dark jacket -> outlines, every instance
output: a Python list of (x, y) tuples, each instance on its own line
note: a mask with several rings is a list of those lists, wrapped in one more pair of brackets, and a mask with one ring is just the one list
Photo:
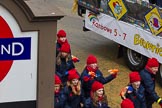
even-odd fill
[(61, 64), (59, 65), (56, 64), (56, 74), (60, 77), (63, 84), (67, 82), (68, 71), (74, 68), (75, 68), (75, 67), (72, 60), (70, 60), (66, 62), (65, 58), (61, 58)]
[(162, 8), (162, 1), (160, 0), (156, 0), (156, 5)]
[(82, 95), (74, 95), (72, 92), (72, 91), (71, 87), (66, 86), (64, 89), (64, 99), (65, 103), (64, 108), (81, 108), (81, 107), (80, 103), (84, 103), (84, 95), (82, 91), (81, 94)]
[(157, 0), (149, 0), (149, 3), (154, 4), (155, 4)]
[(158, 100), (160, 98), (155, 91), (155, 75), (150, 73), (147, 69), (143, 69), (140, 73), (140, 74), (142, 81), (141, 82), (143, 86), (145, 89), (145, 95), (147, 106), (151, 108), (150, 106), (152, 106), (152, 104)]
[(65, 103), (64, 98), (62, 90), (60, 93), (55, 94), (54, 99), (54, 108), (63, 108), (64, 103), (65, 105), (64, 101)]
[(86, 99), (85, 102), (85, 107), (83, 108), (111, 108), (106, 104), (108, 103), (98, 103), (97, 106), (94, 106), (91, 98), (90, 97)]
[(61, 46), (62, 46), (58, 41), (56, 44), (56, 58), (58, 54), (59, 54)]
[(126, 96), (126, 98), (128, 98), (134, 103), (134, 107), (137, 108), (147, 108), (146, 105), (146, 103), (144, 91), (145, 90), (143, 86), (141, 84), (138, 90), (137, 91), (131, 86), (133, 85), (130, 85), (128, 86), (132, 88), (132, 93), (128, 93), (127, 91)]
[[(115, 78), (113, 75), (109, 75), (106, 77), (103, 76), (102, 72), (98, 69), (96, 72), (96, 77), (93, 79), (91, 79), (88, 73), (88, 70), (85, 68), (82, 73), (81, 76), (82, 87), (86, 98), (90, 97), (91, 86), (92, 84), (95, 80), (101, 82), (103, 84), (105, 84), (111, 81)], [(89, 78), (89, 80), (85, 80), (85, 77)]]

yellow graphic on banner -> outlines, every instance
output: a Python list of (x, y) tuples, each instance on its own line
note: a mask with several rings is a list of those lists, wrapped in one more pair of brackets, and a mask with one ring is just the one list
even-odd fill
[(152, 33), (152, 34), (157, 35), (162, 32), (162, 20), (158, 11), (156, 7), (155, 8), (151, 10), (148, 14), (145, 15), (145, 18), (149, 26)]
[(110, 2), (108, 4), (111, 10), (116, 18), (117, 19), (119, 20), (127, 11), (127, 10), (122, 0), (110, 0)]

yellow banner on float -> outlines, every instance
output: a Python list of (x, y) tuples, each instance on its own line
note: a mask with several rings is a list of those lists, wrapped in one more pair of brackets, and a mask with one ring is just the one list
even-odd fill
[(108, 4), (111, 10), (116, 18), (117, 19), (119, 20), (126, 12), (127, 14), (127, 10), (122, 0), (110, 0), (110, 2)]
[(155, 8), (151, 10), (148, 14), (145, 15), (145, 18), (153, 35), (157, 35), (162, 32), (162, 20), (158, 11), (156, 7)]

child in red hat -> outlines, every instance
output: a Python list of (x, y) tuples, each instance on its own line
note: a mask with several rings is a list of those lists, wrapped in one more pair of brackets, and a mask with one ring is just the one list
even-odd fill
[(145, 93), (146, 101), (147, 108), (152, 108), (152, 104), (155, 102), (157, 102), (162, 108), (162, 98), (158, 96), (155, 90), (155, 75), (157, 74), (159, 67), (159, 63), (157, 59), (155, 58), (149, 58), (146, 65), (144, 69), (140, 71), (141, 80), (142, 84), (143, 85), (145, 89)]
[(60, 77), (63, 84), (64, 85), (65, 85), (67, 81), (68, 71), (74, 68), (75, 68), (75, 67), (72, 60), (70, 52), (70, 45), (67, 43), (66, 43), (62, 45), (60, 49), (60, 51), (56, 59), (56, 74)]
[(124, 99), (123, 101), (122, 99), (121, 108), (134, 108), (134, 106), (133, 102), (129, 99)]
[(54, 87), (54, 90), (56, 94), (59, 92), (62, 86), (62, 83), (58, 75), (53, 76), (56, 78), (54, 78), (55, 80), (54, 85), (55, 83)]
[(63, 93), (62, 92), (63, 89), (61, 80), (60, 80), (59, 76), (55, 75), (54, 76), (54, 80), (55, 78), (54, 83), (54, 95), (55, 93), (54, 97), (55, 95), (54, 100), (54, 108), (62, 108), (64, 104), (64, 102), (62, 98)]
[(76, 69), (72, 69), (69, 71), (67, 84), (64, 88), (64, 97), (65, 95), (64, 99), (66, 103), (64, 107), (67, 108), (81, 108), (83, 104), (84, 98), (82, 91), (80, 79), (80, 76)]
[(62, 29), (58, 31), (57, 36), (56, 49), (56, 58), (59, 53), (61, 47), (64, 43), (68, 43), (66, 36), (66, 32)]
[(122, 92), (121, 95), (122, 99), (130, 99), (133, 103), (134, 104), (134, 108), (147, 108), (146, 105), (144, 90), (145, 90), (143, 86), (141, 84), (141, 78), (139, 74), (139, 72), (135, 71), (134, 71), (130, 73), (129, 76), (130, 81), (128, 85), (125, 89), (125, 91), (120, 91)]
[(97, 81), (94, 81), (91, 88), (91, 94), (90, 92), (91, 97), (87, 98), (85, 104), (85, 108), (111, 108), (108, 106), (108, 102), (107, 97), (105, 93), (103, 84)]
[(102, 83), (103, 84), (105, 84), (111, 81), (115, 78), (116, 78), (117, 72), (119, 71), (114, 71), (110, 73), (111, 74), (106, 77), (104, 77), (102, 73), (99, 69), (97, 63), (98, 63), (97, 59), (94, 55), (90, 54), (87, 58), (87, 63), (85, 64), (87, 64), (83, 71), (81, 75), (82, 87), (84, 91), (85, 95), (86, 98), (90, 97), (91, 86), (94, 81), (98, 81)]
[[(66, 32), (62, 29), (58, 31), (57, 36), (56, 49), (56, 57), (57, 57), (60, 51), (63, 44), (67, 44), (68, 43), (69, 44), (66, 36)], [(77, 56), (71, 55), (73, 61), (74, 63), (79, 62), (79, 58), (75, 57)], [(71, 48), (68, 49), (70, 50), (69, 53), (71, 54)]]

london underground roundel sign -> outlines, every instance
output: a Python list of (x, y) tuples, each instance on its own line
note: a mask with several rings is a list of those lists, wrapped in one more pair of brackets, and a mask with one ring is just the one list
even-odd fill
[(2, 103), (9, 102), (30, 101), (34, 101), (36, 100), (37, 82), (37, 59), (38, 35), (38, 31), (32, 31), (22, 32), (17, 22), (10, 12), (2, 6), (0, 4), (0, 104)]

